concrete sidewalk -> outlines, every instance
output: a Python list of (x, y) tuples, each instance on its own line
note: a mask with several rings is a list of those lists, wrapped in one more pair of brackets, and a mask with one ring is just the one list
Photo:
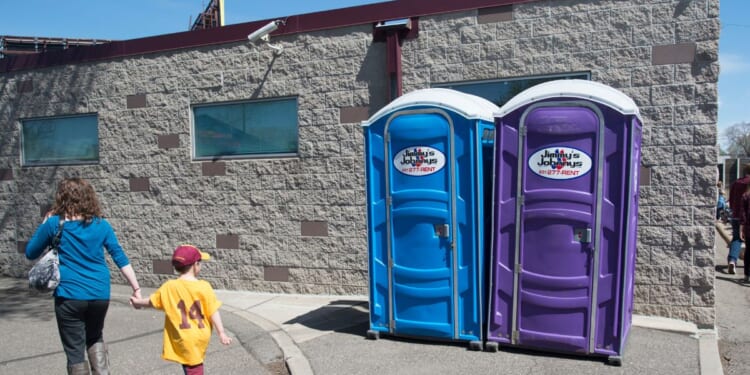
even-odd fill
[(367, 300), (362, 297), (336, 297), (285, 295), (270, 295), (220, 291), (219, 296), (225, 303), (225, 308), (270, 331), (284, 354), (292, 374), (446, 374), (481, 373), (525, 374), (530, 373), (555, 374), (570, 372), (581, 374), (722, 374), (715, 332), (700, 330), (693, 324), (677, 320), (654, 317), (635, 316), (633, 329), (626, 349), (622, 367), (608, 366), (605, 359), (554, 354), (515, 349), (503, 349), (498, 353), (470, 351), (466, 343), (451, 343), (409, 339), (387, 336), (377, 341), (367, 340), (365, 336), (368, 326)]
[[(0, 342), (0, 374), (66, 374), (66, 361), (58, 335), (54, 314), (54, 303), (51, 297), (38, 294), (29, 290), (27, 281), (22, 279), (0, 278), (0, 320), (4, 337)], [(177, 364), (160, 359), (162, 347), (163, 312), (151, 309), (135, 310), (127, 303), (129, 287), (113, 285), (112, 298), (105, 325), (104, 335), (109, 347), (112, 374), (182, 374), (182, 368)], [(223, 322), (235, 342), (229, 346), (222, 346), (214, 333), (208, 350), (205, 366), (208, 374), (287, 374), (283, 353), (268, 332), (229, 311), (222, 311)]]
[[(470, 351), (466, 343), (438, 342), (385, 336), (376, 342), (365, 338), (368, 327), (367, 301), (365, 297), (283, 295), (217, 290), (218, 298), (223, 301), (222, 315), (227, 331), (236, 340), (231, 346), (221, 346), (214, 334), (205, 363), (208, 374), (445, 374), (482, 373), (523, 374), (529, 373), (550, 374), (568, 373), (585, 374), (722, 374), (715, 332), (698, 330), (693, 324), (669, 319), (636, 316), (621, 367), (609, 366), (604, 359), (503, 348), (497, 353)], [(65, 374), (65, 360), (57, 335), (51, 298), (31, 294), (22, 279), (0, 278), (0, 318), (7, 339), (0, 341), (0, 374)], [(180, 366), (160, 359), (163, 314), (154, 310), (133, 310), (126, 303), (130, 291), (128, 287), (113, 284), (112, 301), (105, 328), (105, 337), (110, 345), (112, 373), (181, 374)], [(144, 297), (154, 289), (144, 288)]]
[(750, 327), (747, 323), (747, 318), (750, 313), (750, 284), (744, 282), (744, 269), (748, 264), (744, 261), (740, 260), (737, 265), (736, 275), (729, 274), (727, 268), (728, 243), (731, 239), (731, 225), (717, 222), (717, 243), (714, 260), (716, 265), (715, 294), (715, 302), (717, 313), (717, 330), (720, 338), (719, 345), (719, 350), (725, 374), (750, 374)]

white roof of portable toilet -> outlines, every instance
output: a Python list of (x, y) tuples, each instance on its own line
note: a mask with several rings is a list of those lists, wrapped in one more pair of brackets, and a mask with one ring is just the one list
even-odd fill
[(419, 106), (434, 106), (453, 111), (460, 114), (467, 119), (479, 119), (494, 123), (494, 113), (501, 109), (497, 105), (481, 97), (445, 88), (429, 88), (412, 91), (397, 98), (381, 109), (368, 119), (362, 122), (362, 126), (368, 126), (376, 122), (382, 117), (386, 115), (408, 107)]
[(536, 85), (525, 90), (515, 96), (501, 107), (496, 116), (501, 117), (525, 105), (538, 101), (551, 98), (566, 97), (570, 97), (584, 99), (606, 105), (624, 114), (634, 115), (640, 117), (639, 110), (635, 103), (630, 97), (618, 90), (606, 85), (596, 82), (585, 80), (572, 79), (568, 80), (558, 80), (550, 81)]

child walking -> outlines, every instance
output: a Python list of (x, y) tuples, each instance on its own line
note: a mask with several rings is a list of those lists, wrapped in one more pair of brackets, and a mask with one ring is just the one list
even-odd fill
[(172, 259), (173, 266), (180, 275), (177, 279), (167, 281), (154, 293), (147, 298), (130, 297), (130, 303), (136, 308), (151, 307), (165, 311), (165, 320), (163, 340), (163, 359), (180, 363), (186, 375), (203, 375), (203, 363), (211, 335), (212, 325), (216, 328), (220, 341), (224, 345), (229, 345), (232, 339), (226, 335), (219, 312), (220, 304), (209, 282), (197, 279), (201, 266), (201, 260), (209, 260), (210, 256), (191, 245), (180, 245), (175, 249)]

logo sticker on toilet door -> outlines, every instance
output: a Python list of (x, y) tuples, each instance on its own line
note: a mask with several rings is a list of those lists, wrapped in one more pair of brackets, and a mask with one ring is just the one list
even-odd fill
[(536, 174), (545, 178), (557, 180), (564, 180), (577, 178), (585, 175), (592, 169), (592, 160), (590, 156), (581, 150), (571, 147), (559, 146), (545, 148), (538, 150), (529, 157), (528, 162), (529, 168)]
[(426, 146), (410, 146), (399, 151), (394, 157), (393, 162), (396, 169), (405, 174), (413, 176), (426, 176), (437, 172), (443, 168), (445, 164), (445, 156), (440, 150)]

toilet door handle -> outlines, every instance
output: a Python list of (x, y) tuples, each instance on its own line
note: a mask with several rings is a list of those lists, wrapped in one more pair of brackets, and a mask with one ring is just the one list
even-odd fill
[(433, 227), (435, 228), (435, 233), (437, 237), (444, 237), (446, 238), (450, 236), (450, 225), (448, 224), (437, 224)]
[(575, 240), (581, 243), (590, 243), (592, 239), (590, 238), (592, 237), (591, 228), (575, 228), (574, 231), (574, 240)]

